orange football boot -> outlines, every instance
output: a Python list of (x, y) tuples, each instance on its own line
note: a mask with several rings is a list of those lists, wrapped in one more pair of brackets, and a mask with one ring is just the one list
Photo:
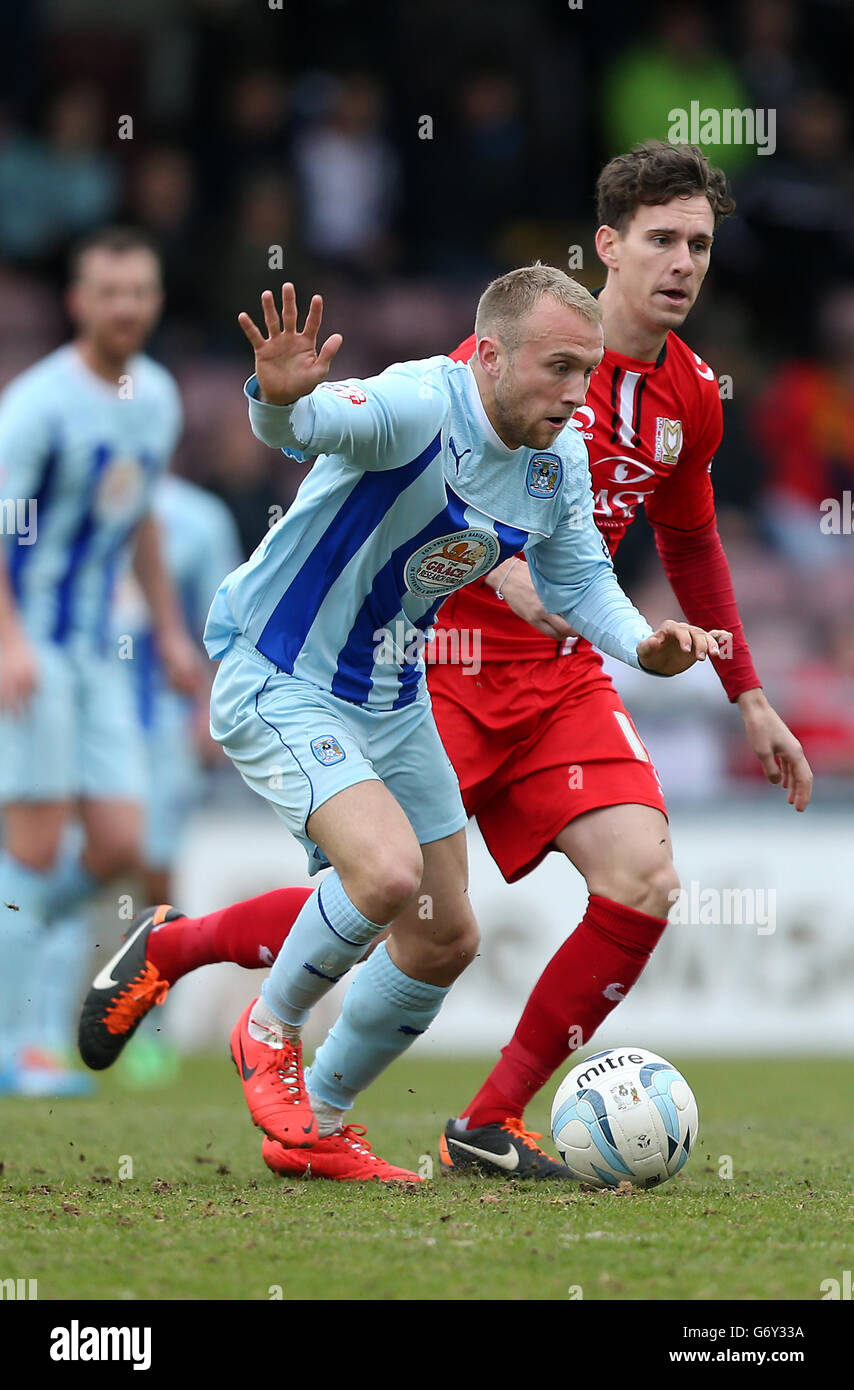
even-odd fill
[(366, 1137), (365, 1126), (349, 1124), (330, 1136), (320, 1138), (309, 1148), (298, 1149), (287, 1148), (267, 1138), (262, 1143), (262, 1156), (267, 1166), (277, 1175), (301, 1179), (330, 1179), (335, 1181), (424, 1182), (423, 1178), (415, 1173), (392, 1165), (374, 1154)]
[(319, 1136), (315, 1117), (310, 1104), (303, 1074), (301, 1042), (293, 1043), (283, 1037), (281, 1047), (275, 1048), (251, 1037), (248, 1026), (255, 999), (246, 1008), (232, 1030), (230, 1045), (232, 1058), (241, 1078), (245, 1096), (254, 1124), (286, 1148), (305, 1148), (317, 1142)]

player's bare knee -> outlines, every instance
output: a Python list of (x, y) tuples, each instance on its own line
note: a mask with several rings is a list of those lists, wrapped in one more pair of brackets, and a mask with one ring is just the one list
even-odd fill
[(667, 917), (669, 911), (679, 894), (681, 887), (681, 880), (672, 861), (668, 859), (667, 862), (658, 867), (653, 873), (649, 887), (652, 898), (653, 906), (646, 909), (652, 916)]
[(680, 887), (680, 879), (672, 862), (669, 858), (656, 863), (652, 863), (637, 873), (633, 886), (628, 895), (627, 905), (654, 917), (666, 917)]
[(480, 933), (476, 926), (470, 926), (463, 932), (450, 945), (450, 953), (447, 968), (455, 970), (457, 977), (476, 959), (480, 944)]
[(476, 924), (470, 920), (460, 924), (459, 931), (450, 936), (443, 934), (442, 939), (425, 938), (421, 946), (424, 964), (431, 978), (441, 977), (441, 984), (449, 984), (458, 978), (477, 956), (480, 943), (480, 934)]
[(118, 875), (137, 872), (140, 867), (140, 845), (136, 836), (121, 836), (106, 840), (102, 840), (95, 846), (90, 846), (87, 851), (86, 862), (88, 869), (98, 880), (107, 881)]
[(651, 916), (666, 917), (680, 889), (680, 879), (669, 855), (634, 866), (627, 865), (589, 884), (591, 893), (606, 897), (622, 905)]
[(58, 861), (62, 839), (62, 824), (41, 824), (21, 826), (13, 824), (5, 826), (5, 850), (12, 858), (25, 867), (36, 873), (50, 873)]
[(396, 855), (392, 860), (376, 859), (357, 872), (342, 876), (343, 887), (354, 904), (371, 922), (390, 923), (412, 900), (418, 892), (423, 872), (422, 856), (416, 845), (416, 853)]
[(39, 844), (27, 845), (7, 846), (10, 857), (25, 868), (35, 873), (49, 874), (56, 865), (58, 857), (58, 845)]

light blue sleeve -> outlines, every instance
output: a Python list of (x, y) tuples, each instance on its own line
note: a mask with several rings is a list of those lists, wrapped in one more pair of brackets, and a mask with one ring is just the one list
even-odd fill
[(445, 359), (428, 359), (424, 362), (401, 364), (390, 367), (376, 377), (323, 384), (291, 406), (277, 406), (259, 400), (257, 377), (251, 377), (243, 389), (249, 400), (249, 415), (253, 432), (263, 443), (292, 452), (299, 450), (306, 456), (318, 453), (340, 455), (361, 470), (379, 471), (403, 466), (418, 456), (440, 430), (449, 409), (449, 399), (443, 384), (441, 366)]
[(12, 382), (0, 399), (0, 494), (6, 498), (32, 498), (38, 490), (44, 466), (54, 440), (54, 427), (45, 408), (44, 402), (28, 384)]
[(167, 374), (165, 409), (164, 413), (167, 421), (166, 468), (177, 447), (183, 432), (184, 416), (182, 403), (179, 388), (171, 374)]
[(585, 469), (585, 476), (568, 498), (568, 506), (556, 530), (551, 536), (529, 543), (525, 550), (534, 586), (547, 611), (560, 614), (575, 630), (601, 650), (633, 667), (641, 669), (635, 649), (638, 643), (654, 631), (619, 586), (608, 550), (593, 518), (593, 502), (589, 473)]

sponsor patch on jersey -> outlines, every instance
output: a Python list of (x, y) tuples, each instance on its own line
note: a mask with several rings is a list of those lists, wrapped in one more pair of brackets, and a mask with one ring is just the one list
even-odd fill
[(548, 453), (541, 453), (533, 456), (529, 463), (526, 478), (527, 493), (536, 498), (549, 499), (556, 495), (562, 479), (562, 463), (559, 455)]
[(132, 519), (140, 508), (144, 493), (145, 471), (141, 462), (135, 457), (123, 456), (112, 459), (101, 475), (94, 498), (93, 509), (98, 520), (107, 523), (114, 523)]
[(425, 544), (410, 556), (404, 567), (404, 579), (408, 590), (421, 597), (432, 598), (450, 593), (487, 573), (496, 563), (500, 554), (497, 540), (490, 532), (478, 529), (469, 529), (439, 537)]
[(611, 1087), (610, 1089), (618, 1110), (628, 1110), (639, 1104), (641, 1099), (633, 1083), (624, 1082)]
[(683, 430), (681, 420), (675, 420), (657, 416), (656, 425), (655, 452), (654, 456), (657, 461), (672, 465), (676, 465), (683, 443)]
[(310, 746), (315, 759), (324, 766), (329, 766), (339, 763), (344, 760), (346, 755), (339, 742), (333, 735), (317, 736), (312, 740)]
[(367, 400), (366, 394), (362, 388), (345, 382), (321, 382), (321, 389), (329, 390), (344, 399), (355, 405), (364, 404)]

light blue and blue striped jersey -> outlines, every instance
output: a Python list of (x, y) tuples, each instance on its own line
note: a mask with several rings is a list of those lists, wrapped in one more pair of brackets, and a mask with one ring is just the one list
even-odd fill
[(587, 451), (576, 430), (564, 428), (548, 450), (506, 447), (488, 420), (471, 366), (439, 357), (395, 365), (370, 380), (326, 383), (290, 407), (260, 402), (254, 376), (245, 386), (253, 432), (268, 445), (319, 456), (287, 514), (273, 527), (253, 555), (220, 586), (208, 619), (204, 642), (212, 658), (222, 657), (240, 633), (279, 668), (358, 705), (383, 709), (405, 706), (426, 692), (418, 638), (431, 628), (443, 599), (524, 547), (536, 588), (548, 611), (561, 613), (578, 632), (612, 655), (637, 667), (636, 644), (652, 630), (622, 592), (595, 523)]
[[(241, 563), (242, 553), (237, 526), (227, 505), (213, 493), (173, 474), (168, 474), (156, 481), (151, 510), (160, 524), (163, 559), (180, 600), (188, 632), (201, 640), (212, 599), (225, 575)], [(119, 635), (130, 635), (133, 640), (132, 674), (135, 680), (140, 716), (144, 727), (151, 728), (165, 717), (176, 717), (179, 710), (185, 715), (193, 700), (169, 688), (156, 653), (155, 634), (141, 593), (127, 600), (120, 594), (116, 623)]]
[[(75, 636), (103, 647), (109, 636), (110, 609), (117, 575), (130, 556), (132, 534), (149, 508), (154, 480), (167, 466), (181, 429), (181, 406), (175, 381), (165, 369), (143, 354), (130, 359), (120, 387), (102, 380), (85, 365), (74, 344), (66, 344), (11, 381), (0, 400), (0, 494), (3, 500), (4, 551), (13, 590), (25, 628), (32, 637), (64, 643)], [(13, 523), (13, 502), (19, 512)]]

